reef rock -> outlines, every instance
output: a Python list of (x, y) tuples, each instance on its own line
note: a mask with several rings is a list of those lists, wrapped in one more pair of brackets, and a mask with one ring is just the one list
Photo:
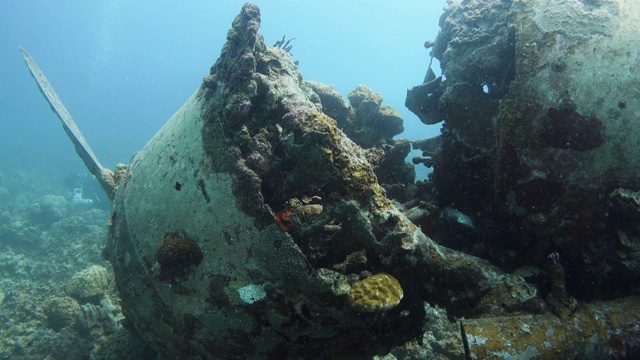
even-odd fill
[(69, 203), (63, 196), (57, 195), (46, 195), (37, 203), (33, 204), (31, 211), (31, 217), (34, 223), (49, 226), (58, 221), (63, 219), (67, 215), (67, 211)]
[(105, 342), (102, 343), (91, 352), (90, 360), (96, 360), (132, 359), (155, 359), (157, 355), (134, 331), (133, 333), (124, 328), (120, 328), (117, 332), (107, 338)]
[(355, 89), (348, 94), (349, 105), (344, 99), (333, 87), (315, 81), (304, 81), (301, 85), (311, 101), (317, 104), (320, 111), (331, 117), (337, 122), (337, 126), (355, 143), (364, 148), (379, 147), (388, 143), (393, 143), (392, 138), (404, 131), (404, 121), (398, 112), (392, 107), (388, 105), (381, 105), (383, 98), (381, 94), (375, 92), (365, 85), (357, 85)]
[(65, 289), (67, 293), (72, 297), (79, 300), (85, 300), (89, 298), (102, 295), (107, 291), (109, 282), (107, 269), (99, 265), (93, 265), (85, 269), (74, 274), (71, 279), (67, 282)]
[(80, 306), (76, 300), (67, 296), (61, 296), (59, 297), (55, 297), (47, 301), (44, 305), (44, 311), (47, 317), (47, 323), (50, 329), (57, 331), (65, 327), (73, 328), (76, 323), (76, 320), (81, 311)]
[[(510, 313), (536, 301), (536, 290), (519, 277), (507, 275), (484, 261), (437, 245), (393, 206), (380, 185), (362, 148), (347, 137), (328, 114), (345, 115), (344, 104), (337, 102), (333, 112), (317, 106), (319, 96), (308, 89), (286, 49), (267, 46), (258, 31), (261, 16), (257, 6), (247, 3), (234, 21), (221, 54), (198, 89), (133, 160), (115, 195), (106, 254), (112, 263), (125, 317), (137, 333), (162, 357), (243, 358), (359, 358), (381, 354), (422, 334), (427, 299), (458, 315)], [(362, 313), (348, 305), (349, 287), (372, 274), (387, 273), (406, 291), (389, 305), (384, 316)], [(178, 252), (166, 251), (166, 234), (178, 234), (189, 241)], [(377, 98), (367, 92), (358, 108), (369, 100), (372, 111), (379, 111)], [(162, 267), (181, 269), (176, 276), (163, 276)], [(156, 266), (167, 253), (171, 261)]]

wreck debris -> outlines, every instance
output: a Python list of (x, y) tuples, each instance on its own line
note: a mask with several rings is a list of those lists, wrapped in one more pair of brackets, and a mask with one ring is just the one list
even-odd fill
[(619, 335), (625, 324), (630, 324), (640, 311), (639, 300), (636, 296), (608, 302), (595, 302), (591, 304), (585, 304), (577, 309), (568, 322), (552, 314), (513, 315), (501, 317), (491, 317), (476, 319), (462, 320), (462, 333), (465, 340), (465, 350), (468, 358), (485, 359), (496, 358), (494, 354), (500, 354), (499, 358), (547, 358), (551, 359), (588, 358), (626, 358), (614, 356), (624, 352), (625, 347), (637, 354), (638, 348), (637, 339), (624, 338)]
[[(481, 2), (448, 1), (441, 22), (441, 30), (432, 47), (432, 53), (441, 63), (443, 76), (409, 89), (406, 104), (425, 123), (445, 122), (437, 145), (426, 151), (416, 163), (433, 163), (434, 171), (430, 178), (435, 213), (457, 211), (467, 215), (474, 229), (455, 229), (447, 224), (428, 222), (435, 217), (414, 206), (408, 212), (436, 241), (474, 253), (506, 269), (547, 269), (548, 276), (533, 275), (527, 278), (548, 293), (544, 303), (529, 303), (528, 315), (486, 316), (461, 321), (467, 358), (516, 357), (538, 358), (613, 357), (635, 351), (637, 341), (619, 335), (623, 328), (633, 333), (638, 323), (638, 297), (611, 299), (638, 294), (640, 228), (637, 224), (640, 163), (637, 143), (640, 133), (625, 110), (632, 107), (626, 94), (635, 91), (637, 76), (631, 76), (627, 70), (637, 65), (637, 58), (627, 50), (638, 47), (636, 22), (622, 15), (639, 12), (638, 4), (619, 1), (588, 3), (577, 1), (509, 1), (490, 0)], [(460, 236), (469, 243), (453, 244)], [(624, 56), (613, 55), (619, 50)]]
[(575, 111), (558, 109), (551, 106), (547, 113), (551, 122), (551, 129), (543, 135), (546, 143), (550, 146), (563, 149), (573, 149), (581, 152), (593, 149), (601, 145), (604, 141), (602, 133), (603, 124), (597, 117), (592, 116), (588, 119), (581, 115)]
[(550, 274), (551, 291), (546, 298), (547, 302), (555, 313), (563, 319), (567, 319), (571, 312), (575, 311), (577, 307), (577, 302), (574, 298), (570, 296), (566, 289), (564, 269), (560, 263), (560, 255), (557, 253), (552, 253), (547, 256), (549, 265), (548, 267)]
[[(581, 355), (594, 344), (574, 337), (562, 338), (540, 333), (544, 327), (560, 334), (568, 328), (546, 310), (550, 309), (585, 329), (592, 339), (608, 339), (611, 346), (623, 347), (626, 340), (619, 332), (637, 329), (637, 299), (591, 304), (579, 309), (566, 288), (565, 271), (556, 252), (548, 256), (552, 291), (542, 304), (534, 287), (519, 276), (507, 274), (485, 261), (439, 245), (417, 228), (386, 196), (394, 191), (379, 169), (402, 174), (390, 160), (406, 156), (409, 142), (390, 139), (402, 127), (402, 119), (371, 90), (361, 85), (349, 95), (351, 105), (319, 85), (306, 83), (285, 56), (292, 46), (283, 38), (270, 48), (258, 33), (260, 14), (256, 5), (246, 4), (234, 22), (224, 49), (199, 89), (132, 162), (131, 171), (121, 168), (109, 184), (117, 190), (107, 250), (131, 325), (158, 351), (167, 357), (187, 353), (203, 357), (316, 357), (320, 354), (369, 356), (413, 345), (432, 314), (424, 301), (442, 305), (450, 315), (473, 317), (460, 323), (468, 355), (483, 357), (490, 353), (541, 356), (568, 343), (566, 356)], [(590, 196), (581, 166), (610, 145), (609, 118), (599, 113), (587, 120), (575, 110), (554, 109), (551, 96), (543, 101), (528, 92), (524, 106), (516, 95), (526, 85), (526, 69), (517, 66), (518, 56), (528, 55), (515, 40), (527, 39), (526, 27), (504, 26), (528, 18), (495, 14), (510, 11), (505, 3), (469, 3), (465, 11), (480, 16), (480, 32), (498, 31), (497, 44), (455, 23), (457, 2), (451, 1), (443, 21), (448, 32), (433, 42), (433, 52), (450, 70), (445, 81), (429, 71), (423, 85), (412, 90), (410, 104), (426, 122), (445, 119), (442, 137), (424, 145), (422, 163), (434, 163), (434, 193), (441, 207), (413, 201), (416, 206), (408, 212), (424, 230), (437, 227), (439, 240), (464, 240), (450, 246), (465, 249), (488, 246), (491, 236), (521, 239), (516, 256), (497, 255), (508, 262), (521, 257), (535, 236), (560, 246), (573, 247), (592, 230), (601, 237), (607, 231), (618, 233), (617, 246), (631, 250), (639, 229), (625, 221), (597, 228), (601, 219), (589, 210), (593, 203), (636, 219), (637, 194), (618, 187), (631, 183), (618, 179), (598, 191), (611, 196)], [(563, 77), (576, 69), (556, 56), (547, 68)], [(492, 55), (487, 63), (473, 62), (479, 69), (458, 64), (454, 55), (474, 59), (480, 54)], [(86, 324), (96, 321), (100, 311), (91, 306), (83, 307)], [(185, 228), (197, 235), (193, 240), (169, 229)], [(169, 288), (148, 275), (150, 267), (156, 279), (173, 281)], [(538, 18), (538, 28), (559, 30)], [(364, 340), (377, 339), (377, 349), (370, 350)], [(391, 328), (405, 330), (391, 336), (380, 330)], [(474, 41), (491, 47), (475, 53)], [(353, 127), (345, 130), (356, 142), (339, 129), (350, 120)], [(634, 274), (633, 259), (623, 263)], [(497, 234), (490, 231), (495, 224), (504, 225)], [(465, 42), (464, 47), (453, 47), (452, 40)], [(601, 321), (603, 314), (620, 326)], [(394, 309), (381, 316), (365, 314)], [(514, 310), (537, 313), (514, 316)], [(345, 299), (356, 312), (344, 310)], [(567, 168), (560, 168), (555, 161), (564, 161)], [(522, 122), (525, 135), (516, 129)], [(513, 336), (532, 341), (524, 344)], [(472, 103), (465, 108), (461, 99)]]
[[(439, 147), (415, 161), (434, 165), (429, 183), (439, 209), (450, 207), (469, 215), (477, 226), (476, 253), (510, 271), (525, 265), (540, 266), (546, 262), (545, 255), (553, 250), (562, 253), (566, 274), (572, 281), (566, 284), (568, 291), (578, 299), (609, 299), (638, 293), (637, 287), (629, 288), (629, 280), (640, 277), (639, 252), (619, 245), (640, 237), (640, 230), (628, 221), (611, 215), (618, 212), (609, 195), (617, 188), (637, 190), (640, 185), (640, 151), (636, 145), (640, 127), (630, 125), (637, 120), (626, 110), (640, 105), (626, 96), (637, 88), (635, 78), (627, 70), (636, 66), (637, 59), (627, 50), (638, 47), (637, 39), (630, 35), (637, 30), (637, 23), (622, 15), (638, 12), (638, 4), (619, 1), (588, 3), (576, 1), (510, 1), (490, 0), (482, 2), (448, 2), (438, 35), (431, 50), (442, 66), (443, 76), (408, 91), (407, 106), (427, 124), (444, 120)], [(618, 51), (625, 56), (614, 56)]]
[[(201, 86), (133, 160), (125, 178), (127, 186), (119, 186), (114, 202), (114, 212), (107, 248), (123, 303), (123, 311), (141, 336), (158, 352), (170, 356), (186, 353), (226, 358), (254, 356), (294, 357), (324, 354), (374, 356), (363, 339), (378, 337), (380, 349), (390, 349), (421, 333), (425, 298), (459, 315), (505, 314), (536, 301), (537, 291), (520, 277), (507, 274), (479, 259), (439, 246), (412, 224), (389, 200), (363, 150), (340, 130), (336, 119), (330, 118), (318, 104), (318, 95), (308, 88), (286, 52), (267, 46), (258, 31), (261, 16), (257, 5), (246, 4), (234, 22), (220, 56)], [(397, 282), (412, 292), (402, 292), (395, 286), (390, 298), (377, 305), (360, 307), (364, 309), (393, 309), (389, 316), (367, 317), (346, 307), (350, 285), (368, 274), (379, 274), (392, 271)], [(150, 275), (149, 268), (164, 277), (157, 242), (177, 229), (188, 233), (198, 256), (176, 256), (188, 271), (170, 277), (170, 287)], [(383, 133), (382, 144), (401, 128), (401, 118), (380, 104), (381, 97), (361, 86), (350, 98), (362, 116), (380, 116)], [(261, 289), (260, 300), (249, 304), (241, 298), (251, 284)], [(387, 144), (397, 146), (387, 152), (402, 157), (410, 146), (407, 141)], [(390, 326), (406, 329), (388, 337), (379, 331)], [(338, 109), (331, 114), (346, 115), (346, 111)], [(354, 341), (344, 348), (345, 338)], [(385, 284), (396, 284), (386, 277)]]

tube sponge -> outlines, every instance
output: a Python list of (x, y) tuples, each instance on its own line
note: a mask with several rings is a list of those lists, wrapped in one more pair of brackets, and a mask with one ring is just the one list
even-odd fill
[(355, 283), (348, 292), (348, 300), (350, 305), (359, 312), (372, 312), (388, 310), (398, 305), (403, 297), (403, 291), (397, 279), (390, 275), (385, 273), (379, 273)]

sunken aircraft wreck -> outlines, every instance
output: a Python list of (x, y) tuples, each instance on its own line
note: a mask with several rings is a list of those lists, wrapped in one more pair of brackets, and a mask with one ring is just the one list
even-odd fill
[[(426, 44), (442, 66), (444, 77), (429, 73), (424, 83), (409, 90), (406, 105), (426, 123), (444, 122), (442, 136), (412, 143), (392, 138), (402, 131), (402, 119), (371, 90), (361, 85), (345, 99), (329, 86), (304, 80), (290, 56), (284, 39), (269, 47), (258, 32), (261, 20), (258, 6), (246, 3), (230, 28), (224, 48), (196, 91), (132, 160), (113, 171), (103, 168), (33, 59), (23, 50), (27, 65), (89, 170), (97, 177), (113, 203), (104, 255), (112, 264), (127, 329), (143, 339), (161, 358), (210, 359), (348, 359), (624, 358), (639, 353), (640, 275), (640, 183), (638, 43), (640, 4), (627, 1), (525, 0), (448, 1), (437, 40)], [(403, 162), (412, 145), (425, 153), (414, 161), (434, 166), (430, 180), (413, 184), (413, 166)]]

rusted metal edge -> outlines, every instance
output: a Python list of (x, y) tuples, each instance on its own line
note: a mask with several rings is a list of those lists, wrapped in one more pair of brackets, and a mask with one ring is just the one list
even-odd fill
[(607, 301), (596, 301), (589, 303), (582, 303), (573, 313), (558, 316), (552, 313), (528, 314), (514, 314), (503, 316), (461, 320), (461, 330), (467, 359), (603, 359), (614, 359), (628, 358), (629, 349), (637, 349), (637, 341), (633, 332), (638, 326), (640, 310), (640, 297), (633, 296)]
[(21, 52), (24, 60), (29, 69), (32, 76), (36, 81), (41, 92), (48, 102), (52, 110), (62, 122), (63, 128), (74, 145), (76, 152), (80, 157), (91, 174), (94, 175), (109, 198), (113, 200), (115, 184), (114, 184), (112, 171), (102, 166), (88, 144), (71, 116), (44, 75), (30, 55), (24, 49), (20, 47)]

